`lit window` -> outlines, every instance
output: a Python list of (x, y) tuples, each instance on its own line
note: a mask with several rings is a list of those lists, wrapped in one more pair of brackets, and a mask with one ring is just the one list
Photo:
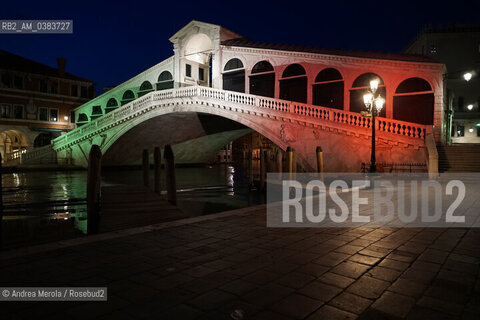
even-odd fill
[(58, 109), (50, 109), (50, 121), (54, 122), (58, 121)]

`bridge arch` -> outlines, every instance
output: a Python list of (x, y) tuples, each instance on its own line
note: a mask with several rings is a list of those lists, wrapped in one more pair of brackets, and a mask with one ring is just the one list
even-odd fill
[(423, 124), (432, 125), (434, 118), (434, 93), (431, 85), (427, 80), (416, 77), (403, 80), (397, 87), (393, 99), (393, 118), (399, 120)]
[(148, 81), (144, 81), (140, 86), (138, 94), (138, 97), (140, 97), (154, 90), (152, 84)]
[[(358, 76), (354, 81), (350, 90), (350, 111), (359, 113), (366, 110), (363, 100), (363, 95), (367, 93), (370, 87), (370, 81), (374, 79), (379, 79), (379, 85), (377, 91), (386, 101), (386, 89), (383, 79), (378, 74), (369, 72), (370, 73), (364, 73)], [(384, 118), (386, 114), (387, 105), (387, 101), (385, 103), (379, 115)]]
[(119, 105), (117, 99), (112, 97), (107, 102), (105, 109), (105, 114), (106, 114), (116, 109)]
[[(206, 106), (202, 104), (194, 104), (187, 103), (172, 106), (157, 108), (130, 120), (113, 132), (109, 136), (101, 146), (102, 153), (106, 155), (115, 143), (123, 136), (133, 129), (145, 122), (150, 121), (156, 118), (178, 114), (185, 114), (200, 113), (218, 116), (234, 121), (243, 125), (248, 128), (257, 132), (269, 140), (281, 149), (286, 150), (287, 146), (293, 145), (290, 139), (291, 132), (289, 127), (283, 139), (279, 131), (284, 130), (283, 124), (276, 123), (276, 127), (273, 128), (265, 124), (264, 119), (254, 116), (247, 116), (242, 113), (232, 113), (231, 111), (221, 108), (214, 108)], [(307, 159), (299, 152), (296, 160), (302, 167), (311, 169)], [(170, 144), (175, 145), (182, 142), (175, 142)], [(121, 148), (126, 148), (122, 141)], [(159, 142), (161, 147), (162, 142)], [(139, 132), (143, 132), (143, 129)]]
[(89, 122), (89, 118), (87, 114), (85, 113), (79, 113), (76, 122), (77, 126), (81, 126)]
[(136, 99), (135, 93), (131, 90), (127, 90), (123, 93), (121, 103), (122, 106)]
[(303, 103), (307, 103), (307, 86), (308, 80), (305, 69), (302, 65), (296, 63), (290, 65), (286, 67), (282, 74), (282, 78), (280, 80), (280, 99), (299, 102)]
[(226, 62), (224, 67), (222, 76), (223, 80), (223, 89), (226, 90), (245, 93), (245, 69), (244, 64), (239, 58), (233, 58)]
[(199, 64), (208, 64), (210, 56), (210, 54), (213, 49), (213, 43), (209, 36), (203, 33), (198, 33), (189, 37), (185, 43), (184, 50), (184, 55), (187, 60), (195, 62)]
[(275, 96), (275, 73), (274, 68), (271, 63), (265, 60), (263, 60), (256, 63), (253, 67), (251, 71), (251, 75), (249, 77), (249, 93), (251, 94), (274, 98)]
[(28, 147), (28, 142), (26, 137), (21, 131), (17, 130), (6, 130), (0, 133), (0, 151), (2, 155), (2, 161), (4, 161), (6, 154), (14, 152)]
[(312, 86), (312, 104), (322, 106), (338, 109), (344, 109), (344, 80), (341, 74), (337, 69), (331, 68), (325, 68), (318, 73), (316, 77)]
[(169, 71), (165, 70), (160, 73), (156, 84), (156, 89), (159, 90), (173, 89), (174, 87), (174, 82), (172, 74)]

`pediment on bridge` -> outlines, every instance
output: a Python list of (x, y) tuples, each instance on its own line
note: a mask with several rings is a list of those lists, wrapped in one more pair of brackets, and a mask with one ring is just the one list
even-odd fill
[(203, 33), (210, 37), (211, 40), (216, 39), (223, 41), (233, 39), (242, 38), (242, 36), (219, 25), (212, 24), (195, 20), (193, 20), (178, 31), (169, 39), (172, 43), (176, 43), (180, 40), (186, 39), (195, 34)]

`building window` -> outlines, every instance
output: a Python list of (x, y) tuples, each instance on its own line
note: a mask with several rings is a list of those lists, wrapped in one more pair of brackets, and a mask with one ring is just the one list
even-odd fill
[(455, 126), (452, 125), (451, 133), (451, 137), (454, 137), (455, 135)]
[(10, 75), (6, 73), (3, 73), (1, 77), (1, 81), (4, 87), (10, 88), (12, 85), (12, 79)]
[(50, 93), (55, 94), (57, 94), (58, 90), (58, 84), (57, 82), (53, 82), (50, 87)]
[(76, 85), (72, 85), (71, 88), (71, 96), (78, 96), (78, 86)]
[(42, 121), (48, 121), (48, 109), (44, 107), (40, 107), (42, 108), (39, 108), (39, 114), (38, 119)]
[(463, 112), (464, 110), (464, 97), (460, 96), (458, 98), (458, 106), (457, 104), (458, 110), (459, 112)]
[(23, 78), (20, 76), (15, 76), (14, 79), (14, 87), (17, 89), (23, 89)]
[(42, 92), (47, 93), (48, 91), (48, 89), (46, 81), (44, 79), (40, 79), (42, 80), (39, 80), (39, 91)]
[(71, 123), (75, 123), (75, 112), (73, 111), (71, 111), (70, 116), (70, 121)]
[(430, 54), (436, 54), (437, 52), (437, 48), (435, 44), (433, 42), (430, 46)]
[(14, 105), (13, 110), (13, 117), (16, 119), (23, 119), (24, 117), (24, 106), (22, 105)]
[(58, 121), (58, 109), (50, 109), (50, 121), (54, 122)]
[(199, 71), (198, 69), (199, 75), (199, 79), (200, 81), (204, 81), (205, 79), (204, 73), (204, 69), (200, 67), (199, 66)]
[(186, 64), (186, 75), (187, 77), (191, 77), (192, 76), (191, 73), (191, 66), (190, 64)]
[(82, 98), (88, 98), (88, 91), (86, 86), (81, 86), (80, 90), (80, 94)]
[(477, 125), (477, 137), (480, 137), (480, 126)]
[(457, 126), (457, 137), (463, 137), (464, 135), (464, 126)]
[(11, 106), (7, 104), (4, 104), (0, 105), (0, 117), (3, 118), (10, 118), (10, 112)]

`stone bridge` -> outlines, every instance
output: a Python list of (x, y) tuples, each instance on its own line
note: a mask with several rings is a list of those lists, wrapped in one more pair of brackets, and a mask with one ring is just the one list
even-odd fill
[[(92, 121), (54, 140), (52, 147), (59, 161), (68, 161), (77, 165), (86, 166), (89, 150), (93, 144), (99, 145), (106, 161), (118, 164), (127, 156), (140, 159), (142, 149), (172, 143), (179, 162), (198, 162), (203, 158), (211, 158), (217, 150), (229, 142), (253, 130), (267, 138), (284, 150), (290, 145), (297, 151), (299, 164), (307, 171), (315, 170), (315, 148), (320, 145), (324, 151), (325, 171), (359, 171), (362, 162), (368, 161), (370, 155), (371, 137), (371, 118), (364, 117), (358, 113), (306, 104), (200, 86), (187, 87), (151, 92)], [(432, 126), (376, 117), (377, 142), (377, 162), (407, 162), (426, 163), (428, 158), (425, 138), (432, 133)], [(244, 126), (218, 133), (216, 140), (201, 130), (196, 130), (192, 122), (184, 121), (205, 114), (218, 117), (218, 119), (227, 119)], [(140, 138), (125, 140), (127, 135)]]

